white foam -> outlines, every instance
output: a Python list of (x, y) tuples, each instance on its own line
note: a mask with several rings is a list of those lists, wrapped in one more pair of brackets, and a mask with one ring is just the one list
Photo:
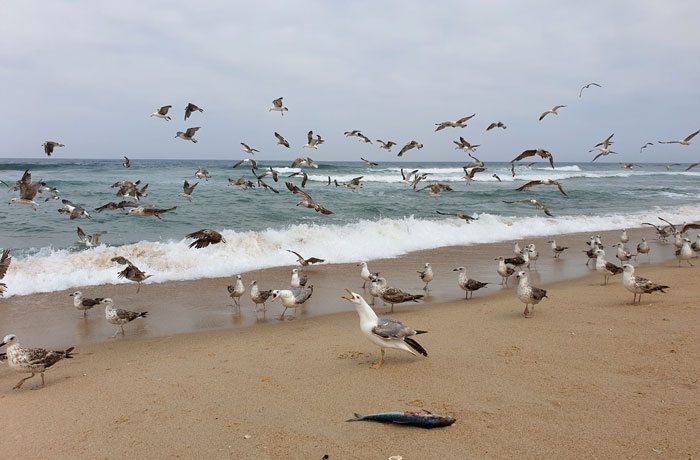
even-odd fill
[[(293, 249), (304, 255), (324, 258), (328, 262), (348, 262), (398, 256), (411, 251), (455, 245), (470, 245), (566, 233), (610, 230), (635, 227), (646, 221), (656, 222), (657, 210), (627, 215), (593, 216), (568, 216), (549, 218), (537, 216), (521, 218), (481, 214), (478, 221), (467, 224), (456, 218), (429, 220), (410, 217), (399, 219), (362, 220), (343, 225), (296, 225), (279, 229), (269, 229), (261, 232), (224, 230), (223, 234), (228, 242), (199, 250), (187, 248), (189, 241), (149, 242), (145, 241), (120, 247), (107, 247), (102, 245), (79, 252), (58, 249), (44, 248), (34, 255), (26, 257), (16, 256), (4, 280), (8, 286), (7, 296), (53, 291), (91, 285), (127, 283), (116, 275), (123, 267), (110, 261), (112, 257), (119, 255), (126, 257), (147, 273), (155, 275), (146, 283), (228, 276), (255, 269), (294, 264), (296, 258), (284, 249)], [(700, 207), (684, 206), (662, 214), (672, 222), (700, 221)]]

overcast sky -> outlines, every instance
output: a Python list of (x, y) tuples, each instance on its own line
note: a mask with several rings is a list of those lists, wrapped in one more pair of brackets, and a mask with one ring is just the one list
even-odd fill
[[(616, 161), (700, 161), (700, 135), (691, 146), (654, 146), (639, 154), (639, 147), (648, 141), (681, 139), (700, 128), (700, 3), (696, 0), (663, 2), (646, 0), (585, 2), (545, 1), (516, 2), (494, 1), (259, 1), (251, 2), (209, 1), (4, 1), (0, 21), (0, 86), (2, 90), (1, 157), (45, 157), (41, 145), (47, 139), (66, 144), (54, 154), (56, 158), (110, 158), (243, 159), (239, 141), (261, 150), (258, 158), (285, 160), (308, 154), (317, 160), (395, 160), (398, 148), (391, 154), (342, 133), (357, 128), (372, 139), (392, 140), (400, 146), (415, 138), (426, 146), (422, 151), (411, 150), (403, 159), (462, 161), (466, 156), (451, 143), (460, 136), (481, 146), (477, 156), (486, 161), (509, 160), (526, 148), (544, 147), (560, 161), (588, 161), (594, 156), (587, 151), (614, 131)], [(476, 113), (468, 127), (433, 132), (435, 123), (455, 119)], [(328, 140), (317, 152), (301, 148), (310, 128)], [(200, 125), (196, 144), (175, 138), (175, 132)], [(283, 96), (289, 113), (267, 112), (273, 99)], [(173, 105), (169, 122), (148, 115), (161, 106)], [(205, 109), (183, 122), (184, 108), (189, 101)], [(557, 104), (569, 106), (539, 122), (539, 114)], [(282, 133), (293, 146), (289, 150), (275, 144), (274, 131)], [(489, 123), (501, 120), (508, 130), (484, 131)], [(587, 89), (579, 100), (580, 87), (592, 81), (603, 87)]]

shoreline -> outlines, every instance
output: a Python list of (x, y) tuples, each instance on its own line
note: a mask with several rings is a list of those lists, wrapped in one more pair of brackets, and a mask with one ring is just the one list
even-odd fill
[[(256, 279), (262, 289), (287, 288), (293, 266), (282, 266), (242, 273), (246, 289), (239, 314), (232, 305), (225, 286), (233, 282), (232, 278), (208, 278), (189, 281), (173, 281), (143, 285), (138, 295), (135, 284), (104, 285), (7, 298), (2, 300), (3, 307), (0, 318), (5, 330), (25, 338), (25, 343), (39, 343), (46, 347), (79, 346), (92, 343), (111, 342), (115, 327), (105, 321), (103, 309), (96, 307), (89, 311), (86, 319), (72, 305), (71, 291), (81, 290), (86, 298), (112, 297), (116, 307), (137, 311), (149, 311), (149, 317), (125, 325), (126, 335), (116, 340), (168, 336), (198, 331), (241, 328), (276, 322), (283, 308), (279, 301), (267, 304), (267, 314), (253, 313), (249, 293), (250, 280)], [(409, 306), (405, 304), (395, 307), (399, 311), (463, 299), (464, 292), (457, 286), (454, 268), (465, 265), (469, 277), (492, 284), (476, 293), (474, 298), (492, 295), (502, 290), (494, 259), (498, 255), (513, 257), (511, 241), (463, 246), (453, 246), (416, 251), (394, 258), (372, 260), (369, 264), (371, 271), (378, 271), (394, 286), (413, 293), (427, 294), (424, 301)], [(288, 318), (301, 320), (353, 309), (338, 298), (346, 287), (369, 296), (363, 289), (358, 267), (353, 263), (312, 265), (306, 268), (310, 285), (314, 285), (314, 294), (305, 306), (296, 312), (288, 311)], [(535, 243), (540, 254), (536, 269), (531, 270), (531, 280), (534, 285), (578, 278), (592, 271), (584, 265), (586, 257), (582, 252), (589, 233), (556, 234), (558, 244), (571, 247), (558, 259), (553, 259), (547, 242), (549, 236), (518, 241)], [(652, 263), (671, 259), (673, 245), (654, 243), (654, 230), (650, 228), (628, 229), (632, 249), (642, 236), (646, 236), (652, 248)], [(416, 271), (422, 269), (425, 262), (430, 262), (436, 274), (428, 292), (424, 292)], [(609, 245), (618, 240), (620, 231), (600, 232), (606, 247), (607, 260), (619, 263)], [(513, 277), (508, 283), (511, 288), (517, 284)], [(381, 315), (386, 310), (379, 306), (376, 311)], [(645, 266), (647, 257), (641, 257), (640, 263)]]

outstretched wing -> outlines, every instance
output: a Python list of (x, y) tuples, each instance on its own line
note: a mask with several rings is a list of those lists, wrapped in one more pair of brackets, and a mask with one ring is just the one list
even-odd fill
[(289, 182), (284, 183), (288, 189), (294, 194), (305, 200), (312, 201), (314, 200), (304, 191), (295, 185)]
[(7, 272), (11, 262), (12, 258), (11, 258), (9, 249), (5, 249), (4, 251), (3, 249), (2, 255), (0, 258), (0, 279), (4, 278), (4, 277)]
[(524, 158), (536, 155), (537, 151), (537, 150), (532, 149), (530, 150), (526, 150), (522, 152), (522, 153), (512, 160), (511, 159), (511, 163), (522, 160)]

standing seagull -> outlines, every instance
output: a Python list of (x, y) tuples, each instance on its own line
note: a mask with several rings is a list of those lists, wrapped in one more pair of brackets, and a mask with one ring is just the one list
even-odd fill
[(411, 337), (416, 335), (426, 333), (426, 331), (413, 330), (397, 320), (376, 317), (377, 316), (372, 309), (361, 296), (347, 289), (346, 290), (350, 297), (341, 296), (342, 298), (349, 301), (355, 306), (360, 318), (360, 328), (363, 335), (371, 342), (380, 347), (381, 351), (381, 357), (380, 361), (371, 367), (378, 370), (384, 362), (386, 348), (392, 348), (406, 351), (417, 357), (417, 353), (427, 357), (427, 351)]
[(361, 271), (360, 275), (364, 282), (362, 287), (365, 288), (367, 282), (371, 280), (372, 276), (378, 276), (380, 272), (374, 273), (371, 272), (368, 267), (367, 262), (363, 261), (356, 265), (361, 267)]
[(124, 163), (123, 161), (122, 166), (126, 168), (130, 168), (130, 161), (128, 157), (126, 156), (124, 156)]
[(285, 111), (288, 111), (288, 108), (284, 107), (283, 106), (283, 97), (278, 98), (272, 101), (273, 105), (273, 107), (269, 109), (269, 112), (274, 111), (279, 111), (283, 117)]
[(583, 86), (580, 91), (579, 98), (581, 98), (583, 90), (586, 89), (590, 88), (592, 86), (601, 87), (601, 85), (591, 82), (593, 83), (589, 83)]
[(188, 181), (186, 180), (185, 179), (183, 186), (183, 192), (178, 195), (187, 198), (191, 203), (192, 199), (191, 195), (198, 184), (199, 182), (195, 183), (194, 185), (190, 185)]
[(650, 254), (650, 247), (645, 238), (642, 238), (641, 242), (637, 245), (637, 252), (635, 255), (635, 261), (637, 260), (637, 256), (640, 254), (647, 254), (648, 258), (648, 261), (651, 262), (649, 252)]
[(421, 294), (417, 295), (410, 294), (397, 288), (389, 287), (385, 285), (381, 289), (380, 294), (380, 298), (386, 303), (391, 303), (391, 308), (390, 313), (394, 313), (394, 305), (402, 303), (411, 301), (416, 302), (425, 296)]
[(486, 283), (471, 279), (467, 275), (465, 267), (461, 266), (452, 270), (459, 272), (458, 279), (458, 283), (461, 288), (465, 291), (465, 299), (469, 299), (470, 295), (473, 297), (473, 292), (485, 287), (490, 283)]
[(266, 302), (272, 293), (272, 290), (260, 290), (256, 280), (251, 281), (250, 299), (254, 302), (255, 306), (255, 311), (257, 312), (259, 303), (263, 305), (263, 311), (266, 311)]
[(112, 298), (101, 299), (100, 303), (105, 305), (105, 317), (108, 322), (120, 326), (111, 338), (115, 338), (120, 331), (123, 337), (125, 333), (123, 325), (139, 318), (145, 318), (148, 314), (148, 312), (137, 312), (114, 308), (114, 304)]
[(601, 249), (597, 249), (596, 252), (597, 257), (596, 260), (596, 271), (604, 275), (604, 285), (608, 285), (608, 278), (622, 272), (622, 268), (610, 262), (607, 262), (605, 258), (605, 252)]
[(568, 106), (564, 105), (557, 105), (550, 110), (543, 112), (541, 116), (539, 118), (540, 122), (546, 115), (551, 114), (558, 115), (558, 111), (560, 108), (564, 108)]
[(423, 290), (427, 291), (429, 290), (428, 286), (430, 282), (434, 279), (434, 274), (430, 263), (425, 263), (424, 270), (422, 271), (418, 271), (420, 278), (425, 284)]
[(6, 351), (6, 359), (9, 367), (16, 372), (21, 373), (30, 373), (31, 376), (21, 379), (12, 389), (20, 389), (25, 381), (33, 377), (38, 373), (41, 374), (42, 384), (42, 388), (45, 384), (44, 372), (61, 360), (74, 357), (70, 354), (74, 348), (74, 346), (62, 351), (52, 351), (41, 348), (23, 348), (16, 342), (17, 338), (13, 333), (5, 336), (0, 346), (9, 345)]
[(233, 300), (234, 304), (240, 309), (240, 298), (245, 292), (245, 287), (241, 275), (236, 275), (236, 280), (234, 285), (228, 285), (227, 288), (229, 295)]
[(103, 298), (98, 298), (92, 299), (88, 298), (84, 298), (81, 291), (77, 291), (68, 295), (73, 297), (73, 303), (75, 308), (83, 311), (85, 318), (87, 315), (87, 311), (96, 305), (100, 304)]
[(271, 301), (275, 301), (277, 298), (281, 298), (281, 302), (285, 308), (279, 319), (284, 321), (284, 315), (287, 309), (291, 308), (296, 309), (302, 306), (313, 294), (313, 285), (308, 287), (298, 288), (293, 288), (285, 290), (272, 290)]
[(169, 110), (172, 106), (170, 105), (166, 105), (168, 106), (163, 106), (155, 112), (150, 115), (150, 117), (156, 117), (161, 118), (167, 121), (171, 120), (171, 117), (167, 115), (167, 114)]
[[(12, 260), (9, 249), (4, 249), (0, 258), (0, 279), (3, 279), (7, 272), (9, 268), (10, 264)], [(7, 288), (6, 284), (0, 282), (0, 297), (2, 297)]]
[(185, 112), (184, 119), (185, 121), (189, 118), (192, 113), (196, 111), (203, 112), (203, 109), (200, 108), (194, 104), (190, 103), (189, 102), (186, 108), (185, 107)]
[[(520, 280), (517, 291), (518, 298), (524, 303), (526, 304), (523, 314), (524, 318), (531, 318), (531, 314), (534, 310), (535, 305), (539, 303), (542, 299), (547, 298), (547, 291), (530, 285), (529, 282), (527, 272), (521, 271), (515, 276)], [(527, 308), (532, 304), (532, 309), (531, 311)]]
[(184, 140), (188, 140), (194, 142), (192, 143), (197, 143), (197, 140), (193, 137), (200, 128), (201, 127), (190, 127), (184, 132), (178, 131), (175, 136), (176, 138), (180, 138)]
[(507, 282), (509, 277), (515, 273), (515, 269), (505, 263), (505, 258), (502, 256), (500, 256), (494, 260), (500, 261), (497, 268), (497, 272), (502, 278), (501, 285), (505, 284), (507, 287)]
[(553, 252), (554, 256), (554, 258), (560, 258), (560, 256), (564, 251), (568, 249), (568, 247), (564, 246), (560, 246), (555, 243), (557, 242), (553, 239), (547, 242), (551, 244), (551, 248)]
[[(634, 294), (634, 296), (632, 304), (641, 303), (641, 298), (642, 294), (650, 294), (657, 291), (665, 294), (664, 288), (668, 290), (669, 286), (656, 284), (645, 278), (634, 275), (635, 271), (635, 267), (629, 264), (625, 264), (622, 266), (623, 272), (623, 284), (626, 289)], [(639, 296), (639, 300), (637, 302), (637, 296)]]
[(698, 130), (691, 134), (686, 137), (685, 139), (681, 140), (668, 141), (664, 142), (662, 141), (658, 141), (658, 143), (663, 144), (674, 144), (674, 143), (686, 146), (690, 146), (690, 140), (694, 138), (699, 132), (700, 134), (700, 130)]
[(64, 145), (58, 142), (52, 141), (45, 141), (42, 145), (44, 148), (44, 152), (50, 157), (56, 147), (64, 147)]
[(190, 244), (188, 248), (193, 248), (200, 249), (208, 246), (211, 244), (226, 243), (226, 241), (220, 233), (210, 229), (202, 229), (200, 230), (186, 235), (186, 238), (194, 239), (195, 241)]
[(690, 245), (691, 241), (687, 238), (682, 238), (682, 244), (681, 248), (676, 250), (675, 253), (676, 258), (678, 259), (679, 267), (681, 266), (681, 261), (685, 260), (692, 268), (693, 264), (689, 261), (693, 256), (693, 251)]
[(249, 154), (254, 155), (257, 151), (259, 154), (259, 150), (252, 148), (245, 143), (241, 142), (240, 144), (244, 147), (243, 151)]

